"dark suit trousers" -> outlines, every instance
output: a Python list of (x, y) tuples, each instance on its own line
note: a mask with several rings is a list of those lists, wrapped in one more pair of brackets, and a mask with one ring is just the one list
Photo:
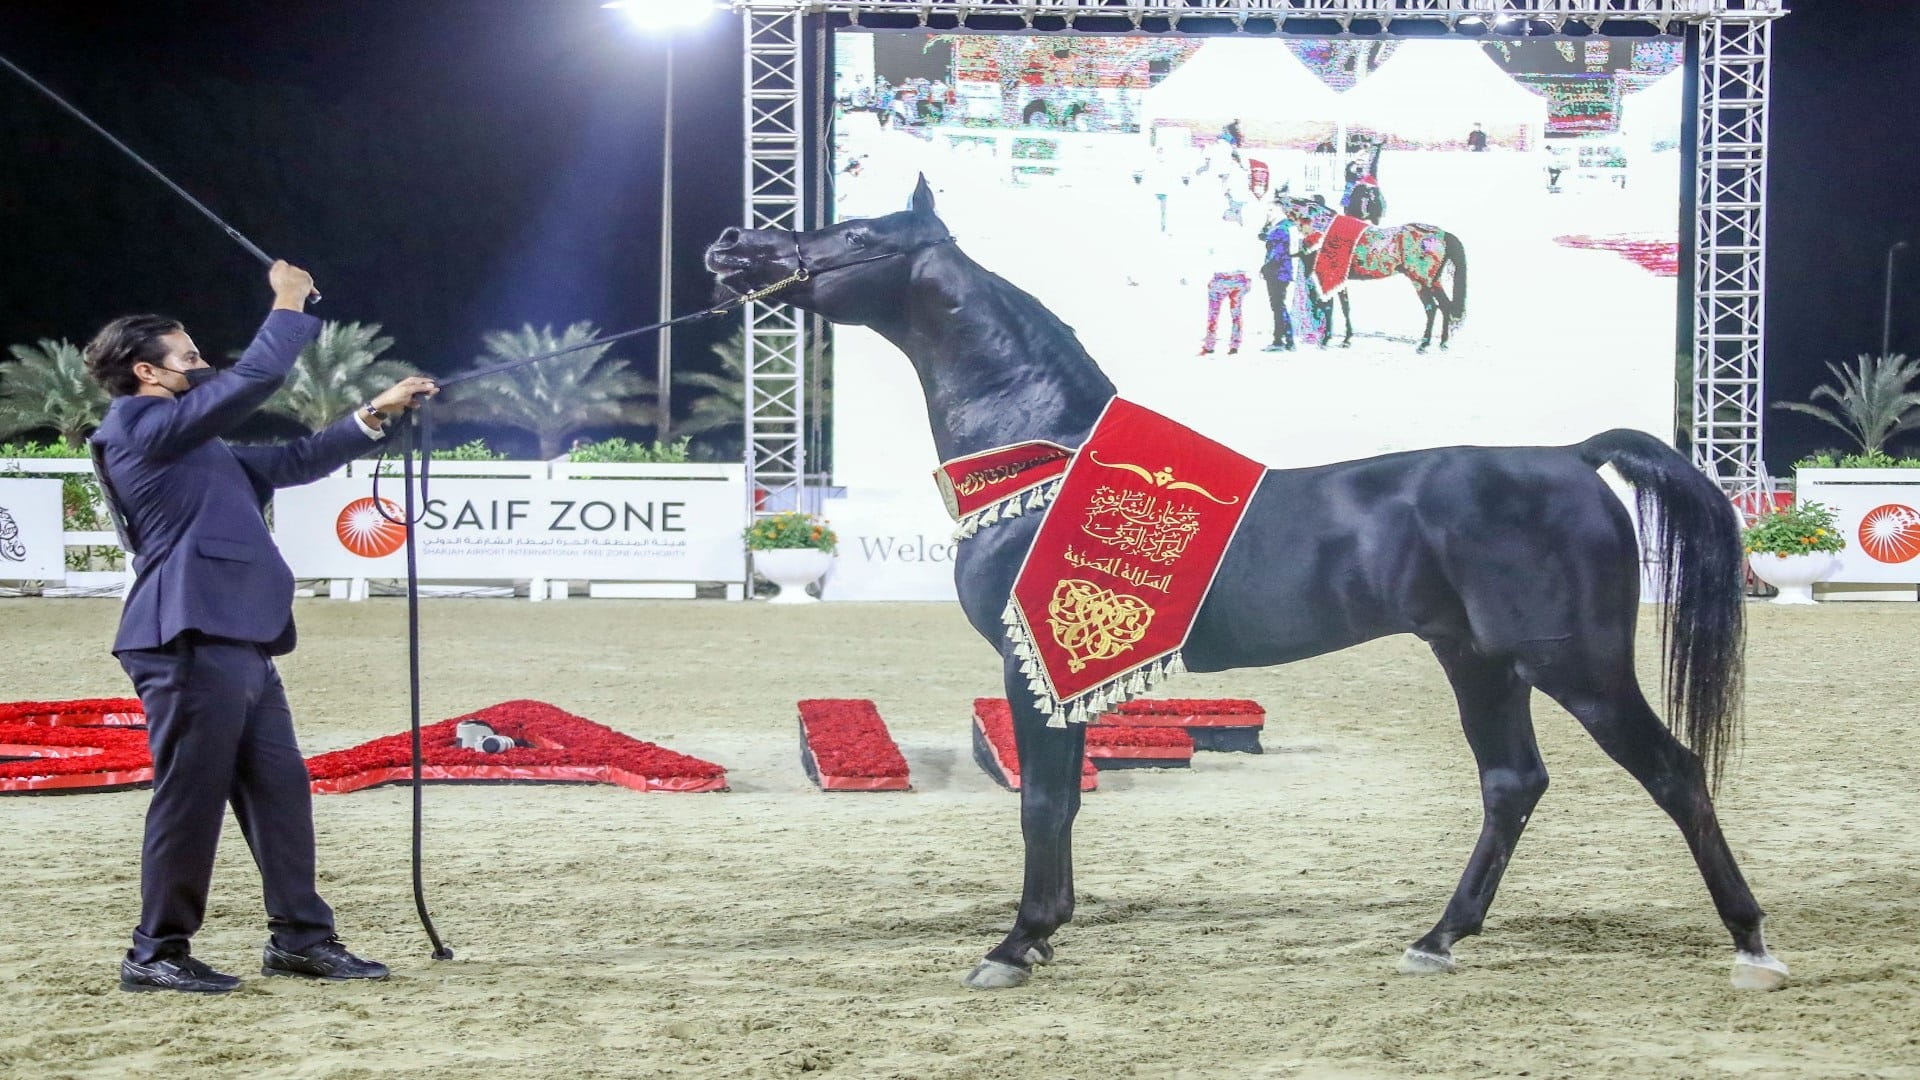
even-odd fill
[[(1274, 325), (1273, 338), (1275, 344), (1292, 344), (1294, 337), (1288, 306), (1288, 294), (1292, 281), (1290, 269), (1275, 262), (1268, 262), (1263, 265), (1261, 273), (1266, 285)], [(1286, 278), (1281, 276), (1283, 270), (1287, 272)]]
[(315, 889), (315, 847), (308, 773), (293, 732), (291, 715), (278, 672), (263, 646), (186, 633), (160, 649), (123, 651), (119, 656), (146, 710), (155, 775), (142, 852), (142, 911), (130, 957), (137, 962), (188, 951), (189, 941), (203, 921), (226, 806), (230, 801), (260, 873), (273, 943), (282, 949), (303, 950), (333, 935), (333, 913)]

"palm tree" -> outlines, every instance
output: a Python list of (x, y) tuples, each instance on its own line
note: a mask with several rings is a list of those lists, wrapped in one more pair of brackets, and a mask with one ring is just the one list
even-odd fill
[(1839, 386), (1824, 384), (1814, 390), (1810, 399), (1832, 398), (1838, 413), (1811, 403), (1777, 402), (1774, 406), (1812, 415), (1848, 433), (1865, 453), (1883, 452), (1886, 440), (1907, 430), (1920, 429), (1920, 390), (1913, 387), (1920, 378), (1920, 362), (1901, 355), (1873, 356), (1861, 353), (1854, 366), (1844, 367), (1826, 364)]
[[(743, 432), (746, 396), (745, 377), (745, 333), (742, 327), (709, 348), (720, 364), (720, 372), (679, 372), (674, 375), (675, 384), (689, 388), (693, 404), (686, 417), (675, 421), (675, 432), (684, 436), (706, 435), (709, 448), (727, 456), (736, 456)], [(831, 347), (820, 350), (821, 378), (809, 381), (807, 407), (813, 418), (827, 416), (831, 407)], [(815, 438), (820, 424), (809, 421), (808, 462), (825, 462), (824, 437)]]
[[(541, 459), (552, 460), (566, 451), (569, 437), (585, 428), (625, 424), (654, 424), (654, 408), (636, 400), (654, 395), (653, 381), (632, 372), (623, 360), (607, 356), (610, 346), (596, 346), (468, 384), (453, 401), (462, 419), (494, 423), (531, 433), (538, 439)], [(517, 331), (494, 331), (482, 337), (486, 352), (473, 361), (476, 368), (547, 353), (594, 339), (599, 333), (593, 324), (582, 320), (555, 336), (551, 326), (536, 328), (527, 324)]]
[(720, 373), (682, 371), (674, 373), (673, 382), (694, 392), (687, 397), (693, 404), (687, 416), (675, 422), (674, 427), (680, 435), (689, 436), (720, 430), (738, 429), (743, 422), (745, 405), (744, 330), (737, 330), (728, 337), (710, 346), (710, 350), (720, 363)]
[(269, 411), (295, 419), (311, 430), (318, 430), (342, 417), (414, 371), (409, 365), (381, 357), (393, 344), (392, 338), (382, 336), (380, 323), (324, 322), (318, 338), (301, 351), (285, 385), (268, 406)]
[(53, 429), (66, 444), (79, 448), (104, 415), (108, 402), (107, 395), (88, 374), (82, 350), (67, 340), (42, 339), (34, 346), (14, 345), (8, 350), (19, 363), (0, 367), (0, 438), (37, 429)]

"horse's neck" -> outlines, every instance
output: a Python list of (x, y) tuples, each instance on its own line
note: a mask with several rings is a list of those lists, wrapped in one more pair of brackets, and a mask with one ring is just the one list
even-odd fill
[(1032, 297), (953, 250), (942, 257), (944, 265), (917, 280), (906, 324), (881, 331), (911, 359), (922, 385), (936, 447), (942, 461), (1020, 441), (1043, 439), (1072, 446), (1082, 441), (1116, 390), (1066, 325)]

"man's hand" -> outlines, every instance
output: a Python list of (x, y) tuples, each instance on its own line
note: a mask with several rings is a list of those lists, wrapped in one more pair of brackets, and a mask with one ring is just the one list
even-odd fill
[(275, 293), (274, 310), (304, 311), (308, 299), (316, 293), (312, 277), (307, 271), (291, 265), (283, 260), (274, 262), (269, 272), (269, 282)]
[(402, 380), (373, 399), (370, 405), (388, 416), (395, 416), (414, 408), (425, 400), (438, 394), (440, 388), (429, 377), (413, 376)]

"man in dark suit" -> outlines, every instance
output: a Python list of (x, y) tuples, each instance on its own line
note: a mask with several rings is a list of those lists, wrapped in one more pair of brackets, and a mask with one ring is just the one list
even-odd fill
[(384, 434), (383, 424), (438, 388), (422, 377), (402, 380), (350, 416), (309, 437), (280, 446), (230, 446), (221, 439), (271, 398), (320, 324), (303, 310), (314, 284), (306, 272), (281, 262), (268, 273), (276, 301), (251, 345), (231, 369), (211, 369), (179, 323), (155, 315), (123, 317), (105, 327), (86, 348), (89, 372), (114, 398), (90, 446), (135, 571), (113, 650), (132, 680), (147, 714), (155, 776), (142, 853), (141, 919), (121, 968), (122, 989), (220, 993), (240, 984), (190, 955), (190, 939), (202, 922), (226, 804), (230, 801), (261, 873), (271, 936), (264, 949), (263, 974), (335, 979), (383, 978), (386, 967), (354, 956), (335, 937), (332, 911), (315, 890), (314, 840), (308, 775), (273, 658), (294, 648), (293, 576), (271, 539), (261, 511), (275, 489), (315, 481), (364, 453)]

